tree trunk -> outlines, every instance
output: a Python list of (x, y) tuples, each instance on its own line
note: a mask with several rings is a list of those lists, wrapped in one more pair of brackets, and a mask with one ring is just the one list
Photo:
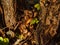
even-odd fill
[[(53, 40), (51, 39), (55, 37), (54, 36), (58, 34), (57, 31), (59, 25), (60, 17), (60, 11), (58, 11), (60, 8), (60, 3), (59, 5), (58, 0), (54, 1), (56, 0), (49, 0), (51, 1), (46, 0), (42, 1), (44, 0), (40, 0), (41, 11), (39, 19), (40, 19), (40, 23), (37, 29), (39, 30), (38, 33), (40, 30), (40, 35), (41, 45), (51, 45), (47, 43), (49, 42), (49, 43)], [(56, 4), (57, 4), (57, 5), (56, 6)]]
[(9, 27), (15, 24), (16, 24), (16, 22), (14, 12), (15, 14), (13, 6), (13, 0), (1, 0), (2, 2), (3, 7), (4, 11), (4, 15), (6, 26)]

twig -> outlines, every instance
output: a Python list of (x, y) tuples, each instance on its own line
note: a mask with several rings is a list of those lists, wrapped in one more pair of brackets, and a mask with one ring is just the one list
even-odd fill
[(14, 31), (15, 31), (17, 27), (18, 27), (20, 23), (18, 22), (14, 29)]
[(13, 45), (15, 45), (20, 44), (18, 43), (22, 40), (18, 39), (17, 40)]
[(28, 40), (30, 40), (28, 39), (32, 37), (27, 37), (26, 39), (20, 40), (22, 39), (17, 39), (17, 40), (13, 45), (21, 44), (21, 45)]
[(20, 40), (22, 39), (17, 39), (17, 41), (12, 45), (16, 45), (20, 43), (21, 44), (22, 44), (28, 40), (29, 39), (24, 39), (24, 41)]
[(0, 29), (0, 35), (1, 33), (4, 38), (5, 35), (2, 29)]

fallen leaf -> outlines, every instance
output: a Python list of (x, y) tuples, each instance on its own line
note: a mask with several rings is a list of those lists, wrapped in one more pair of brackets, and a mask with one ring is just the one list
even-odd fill
[(26, 23), (27, 24), (31, 22), (32, 18), (31, 18), (27, 20)]

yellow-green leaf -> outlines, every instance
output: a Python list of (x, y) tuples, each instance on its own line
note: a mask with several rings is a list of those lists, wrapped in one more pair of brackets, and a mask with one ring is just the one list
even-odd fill
[(4, 38), (4, 42), (9, 42), (9, 39), (8, 38)]
[(33, 6), (38, 10), (40, 10), (40, 3), (39, 5), (38, 3)]
[(36, 23), (36, 24), (40, 21), (36, 18), (34, 18), (30, 23), (30, 25), (32, 25)]
[(21, 34), (20, 36), (19, 34), (19, 39), (23, 40), (24, 38), (25, 37)]
[(35, 24), (35, 20), (33, 19), (30, 23), (30, 25)]
[(4, 38), (0, 37), (0, 41), (3, 41), (3, 39)]

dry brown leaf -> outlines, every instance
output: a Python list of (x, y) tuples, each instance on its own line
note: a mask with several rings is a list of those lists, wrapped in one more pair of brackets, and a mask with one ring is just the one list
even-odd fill
[(29, 19), (29, 16), (24, 16), (25, 21), (26, 20)]
[(22, 34), (23, 30), (25, 30), (26, 28), (26, 26), (24, 24), (21, 24), (19, 27), (19, 28)]
[(38, 16), (37, 15), (37, 12), (34, 12), (34, 17)]
[(27, 32), (29, 33), (26, 35), (31, 36), (31, 32)]
[(32, 18), (28, 19), (27, 18), (26, 24), (29, 24), (31, 22)]
[(30, 29), (32, 30), (34, 26), (32, 25), (30, 25)]
[(24, 14), (27, 15), (28, 15), (29, 10), (28, 12), (28, 10), (24, 10)]
[(28, 43), (24, 43), (23, 45), (28, 45)]

